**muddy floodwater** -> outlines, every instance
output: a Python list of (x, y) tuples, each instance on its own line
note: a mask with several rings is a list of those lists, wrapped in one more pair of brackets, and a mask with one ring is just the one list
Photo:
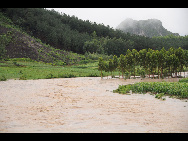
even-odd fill
[[(154, 98), (154, 96), (149, 94), (139, 94), (123, 95), (111, 92), (119, 87), (117, 86), (119, 85), (145, 81), (166, 81), (168, 80), (148, 79), (143, 80), (139, 79), (131, 79), (127, 80), (119, 79), (102, 79), (98, 77), (83, 77), (81, 78), (69, 78), (51, 79), (29, 80), (16, 80), (0, 81), (0, 132), (145, 132), (184, 132), (188, 133), (188, 104), (187, 100), (174, 99), (166, 97), (165, 101)], [(170, 79), (170, 81), (178, 81), (178, 79)]]

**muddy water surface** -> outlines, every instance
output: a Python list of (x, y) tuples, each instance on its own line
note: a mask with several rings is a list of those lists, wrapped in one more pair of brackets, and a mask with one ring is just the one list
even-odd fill
[[(118, 88), (118, 85), (127, 84), (145, 81), (169, 81), (169, 79), (160, 80), (156, 79), (147, 79), (143, 80), (139, 79), (124, 80), (120, 79), (103, 79), (96, 77), (85, 77), (81, 78), (44, 79), (38, 80), (16, 80), (0, 81), (0, 132), (188, 132), (188, 103), (183, 100), (168, 98), (164, 101), (159, 100), (154, 98), (154, 96), (147, 94), (140, 94), (122, 95), (112, 92), (113, 90)], [(171, 79), (172, 82), (179, 80), (177, 79)]]

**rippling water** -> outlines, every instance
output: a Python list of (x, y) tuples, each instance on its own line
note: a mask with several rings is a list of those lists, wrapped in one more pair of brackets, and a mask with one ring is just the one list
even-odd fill
[(167, 97), (165, 101), (163, 101), (154, 98), (154, 96), (147, 94), (140, 94), (122, 95), (111, 92), (120, 85), (146, 81), (147, 82), (153, 82), (164, 81), (175, 82), (179, 80), (179, 78), (165, 79), (126, 79), (128, 80), (120, 79), (107, 79), (106, 77), (102, 79), (98, 77), (83, 77), (81, 78), (44, 79), (36, 80), (16, 80), (0, 81), (0, 132), (188, 132), (188, 102), (185, 100), (173, 99)]

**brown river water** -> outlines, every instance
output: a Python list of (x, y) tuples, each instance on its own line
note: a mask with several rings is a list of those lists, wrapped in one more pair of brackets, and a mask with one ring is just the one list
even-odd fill
[(184, 100), (168, 98), (164, 101), (154, 98), (154, 96), (149, 94), (139, 94), (123, 95), (111, 92), (120, 85), (144, 81), (170, 81), (174, 82), (180, 79), (165, 79), (161, 80), (155, 79), (129, 79), (125, 80), (121, 79), (102, 79), (98, 77), (83, 77), (81, 78), (69, 78), (51, 79), (29, 80), (16, 80), (0, 81), (0, 132), (77, 132), (123, 132), (127, 133), (132, 132), (184, 132), (188, 133), (188, 100)]

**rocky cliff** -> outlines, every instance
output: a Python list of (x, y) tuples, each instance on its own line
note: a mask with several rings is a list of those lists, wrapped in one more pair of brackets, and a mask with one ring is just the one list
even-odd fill
[(162, 26), (162, 22), (160, 20), (156, 19), (140, 20), (139, 21), (131, 19), (132, 18), (127, 18), (127, 19), (121, 22), (116, 28), (117, 29), (119, 29), (126, 33), (127, 32), (131, 33), (132, 34), (142, 35), (147, 37), (160, 36), (164, 36), (172, 34), (176, 36), (180, 36), (179, 35), (178, 33), (173, 33), (169, 31)]

